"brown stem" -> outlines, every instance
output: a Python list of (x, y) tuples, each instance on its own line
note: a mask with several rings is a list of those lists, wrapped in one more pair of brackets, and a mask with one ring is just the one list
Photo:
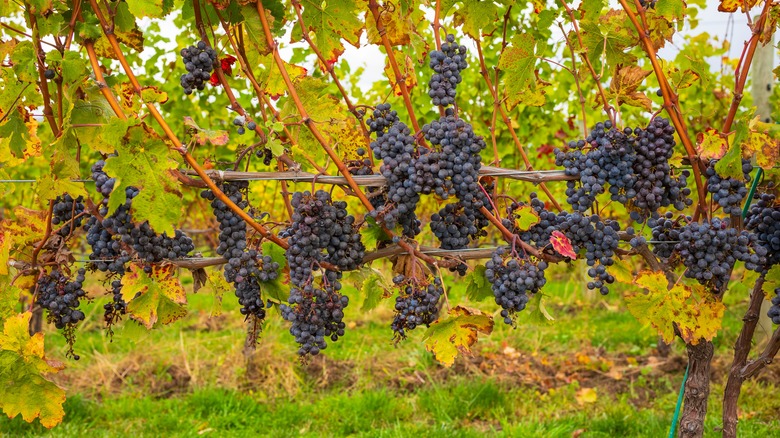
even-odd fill
[[(505, 109), (498, 96), (497, 86), (498, 82), (496, 79), (495, 87), (489, 76), (487, 67), (485, 63), (480, 41), (475, 40), (476, 45), (480, 62), (480, 71), (494, 100), (494, 111), (496, 107), (501, 115), (504, 123), (508, 129), (515, 145), (521, 156), (527, 170), (533, 170), (532, 166), (522, 143), (517, 135)], [(545, 184), (541, 182), (540, 187), (550, 200), (553, 205), (559, 212), (563, 209)], [(498, 69), (496, 69), (496, 78), (498, 77)]]
[[(602, 100), (604, 110), (612, 123), (615, 124), (615, 110), (608, 102), (605, 91), (601, 82), (601, 75), (596, 72), (589, 58), (584, 54), (582, 58), (597, 86), (599, 94)], [(582, 37), (579, 29), (578, 22), (575, 18), (573, 12), (566, 1), (560, 0), (566, 10), (572, 24), (579, 43), (579, 47), (584, 47)], [(568, 45), (568, 36), (566, 36), (567, 42)]]
[(619, 0), (630, 20), (636, 29), (642, 44), (652, 65), (655, 74), (658, 80), (664, 101), (663, 105), (671, 120), (682, 142), (692, 166), (693, 173), (699, 199), (698, 201), (702, 212), (707, 212), (706, 204), (707, 193), (703, 183), (702, 176), (701, 162), (688, 134), (684, 119), (680, 111), (677, 97), (671, 88), (658, 61), (656, 53), (652, 43), (648, 37), (649, 31), (638, 22), (636, 16), (625, 0)]
[(54, 200), (49, 200), (49, 206), (46, 218), (46, 228), (45, 233), (41, 241), (35, 248), (32, 255), (31, 262), (31, 267), (36, 267), (37, 262), (37, 258), (41, 250), (48, 240), (51, 235), (52, 230), (51, 225), (51, 221), (53, 212)]
[(85, 40), (84, 43), (93, 72), (100, 91), (113, 110), (117, 117), (123, 120), (126, 120), (126, 116), (117, 100), (106, 83), (94, 49), (94, 42), (90, 40)]
[(736, 82), (732, 102), (721, 132), (726, 133), (730, 131), (739, 106), (743, 96), (744, 88), (748, 79), (748, 73), (760, 38), (764, 31), (767, 21), (769, 11), (774, 2), (770, 1), (766, 1), (764, 7), (758, 20), (753, 27), (752, 35), (747, 45), (747, 50), (743, 52), (735, 72), (735, 80)]
[[(252, 119), (238, 102), (226, 78), (221, 66), (221, 62), (217, 60), (214, 69), (216, 75), (225, 92), (230, 104), (231, 109), (249, 120)], [(207, 47), (211, 47), (207, 32), (202, 18), (199, 0), (192, 0), (196, 25), (201, 37), (201, 41), (205, 43)], [(266, 134), (262, 129), (260, 124), (255, 124), (255, 131), (259, 137), (261, 142), (265, 143), (267, 140)]]
[[(309, 35), (309, 32), (301, 12), (301, 5), (299, 0), (291, 0), (302, 31), (302, 35), (304, 39), (315, 54), (330, 76), (337, 87), (349, 110), (358, 121), (360, 125), (365, 138), (368, 140), (369, 134), (363, 118), (349, 97), (347, 92), (341, 83), (333, 68), (333, 64), (328, 62)], [(372, 154), (368, 155), (373, 160)]]
[(437, 50), (441, 50), (441, 46), (440, 27), (441, 29), (440, 18), (441, 0), (436, 0), (434, 22), (433, 20), (432, 27), (433, 31)]
[[(228, 198), (217, 186), (195, 159), (187, 150), (173, 132), (155, 106), (149, 102), (144, 102), (151, 115), (158, 123), (168, 138), (173, 144), (173, 149), (180, 153), (184, 160), (192, 167), (218, 199), (222, 201), (234, 212), (265, 238), (286, 249), (288, 243), (271, 233)], [(92, 8), (100, 22), (103, 31), (113, 51), (129, 79), (136, 95), (141, 96), (141, 87), (121, 49), (111, 27), (106, 20), (98, 5), (96, 0), (89, 0)]]
[(684, 405), (681, 415), (678, 436), (682, 438), (698, 438), (703, 436), (704, 428), (704, 421), (707, 410), (708, 398), (710, 390), (710, 367), (714, 351), (712, 342), (701, 339), (697, 345), (687, 344), (689, 363), (688, 377), (685, 383), (684, 398)]
[(722, 421), (723, 419), (723, 438), (735, 438), (737, 433), (738, 413), (738, 400), (744, 378), (742, 374), (742, 370), (746, 363), (750, 351), (755, 329), (759, 320), (759, 314), (764, 297), (764, 293), (762, 289), (764, 281), (763, 274), (756, 283), (752, 291), (748, 307), (743, 320), (743, 325), (734, 347), (734, 356), (724, 391)]
[(36, 53), (37, 68), (39, 77), (40, 89), (44, 107), (43, 113), (55, 137), (60, 136), (60, 130), (54, 117), (51, 105), (51, 98), (48, 87), (48, 82), (45, 76), (45, 53), (42, 48), (36, 16), (30, 12), (31, 8), (29, 4), (25, 8), (31, 24), (32, 38)]
[(773, 335), (761, 355), (757, 358), (747, 363), (745, 367), (741, 371), (741, 376), (745, 379), (753, 377), (762, 369), (768, 365), (771, 364), (780, 349), (780, 328), (776, 328)]
[(394, 55), (394, 53), (385, 29), (381, 21), (381, 16), (380, 7), (376, 0), (368, 0), (368, 7), (375, 21), (377, 31), (381, 38), (392, 70), (394, 74), (396, 82), (401, 91), (405, 106), (410, 117), (415, 132), (420, 132), (420, 127), (411, 101), (410, 94), (405, 82), (405, 76), (401, 74), (400, 69)]

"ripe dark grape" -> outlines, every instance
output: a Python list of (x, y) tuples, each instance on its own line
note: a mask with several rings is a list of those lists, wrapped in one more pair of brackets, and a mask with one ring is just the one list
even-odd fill
[(435, 50), (430, 53), (430, 61), (429, 66), (433, 69), (434, 73), (429, 82), (429, 90), (428, 94), (434, 105), (446, 106), (454, 104), (456, 95), (456, 87), (462, 80), (460, 72), (467, 67), (466, 56), (467, 51), (465, 46), (456, 44), (454, 35), (446, 35), (446, 40), (441, 46), (441, 50)]
[(762, 194), (757, 202), (751, 206), (745, 221), (746, 229), (756, 234), (757, 244), (766, 250), (767, 264), (766, 268), (780, 263), (780, 205), (776, 204), (775, 196), (770, 194)]
[(255, 130), (257, 126), (255, 122), (253, 121), (251, 121), (246, 124), (246, 128), (250, 130), (250, 131), (254, 131)]
[[(226, 280), (234, 284), (235, 288), (235, 293), (241, 306), (240, 311), (242, 315), (252, 315), (261, 321), (266, 317), (265, 304), (261, 295), (261, 283), (275, 279), (279, 266), (268, 257), (263, 256), (255, 249), (248, 247), (246, 225), (242, 218), (232, 210), (210, 190), (206, 190), (200, 193), (203, 198), (211, 201), (212, 210), (220, 225), (219, 244), (215, 251), (228, 262), (224, 265), (223, 274)], [(248, 188), (248, 181), (228, 181), (220, 184), (220, 190), (241, 209), (245, 209), (249, 206), (242, 193)]]
[(56, 74), (56, 72), (52, 69), (46, 69), (44, 73), (45, 78), (51, 80), (55, 78)]
[(399, 288), (399, 294), (396, 299), (395, 314), (391, 327), (397, 339), (406, 338), (407, 332), (423, 325), (428, 326), (438, 318), (439, 311), (438, 302), (444, 291), (440, 279), (436, 276), (431, 281), (427, 279), (420, 279), (412, 277), (408, 278), (400, 274), (392, 280)]
[(724, 178), (717, 174), (715, 167), (717, 160), (711, 160), (708, 166), (705, 170), (704, 175), (707, 179), (707, 190), (711, 194), (713, 203), (716, 203), (721, 206), (724, 213), (728, 215), (741, 215), (742, 211), (742, 202), (748, 192), (747, 183), (751, 181), (750, 173), (752, 170), (752, 166), (749, 160), (742, 159), (742, 168), (743, 178)]
[(207, 46), (205, 42), (199, 41), (196, 46), (192, 46), (182, 49), (180, 53), (187, 73), (181, 76), (180, 84), (187, 95), (192, 94), (193, 90), (204, 90), (206, 82), (210, 79), (217, 57), (217, 54), (215, 50)]
[(652, 239), (654, 242), (652, 250), (655, 255), (659, 257), (662, 261), (673, 264), (675, 261), (672, 257), (680, 239), (680, 233), (683, 226), (692, 221), (691, 217), (681, 218), (677, 221), (673, 220), (674, 216), (673, 212), (668, 212), (663, 216), (651, 217), (647, 222), (648, 226), (651, 227)]
[(390, 111), (390, 104), (379, 104), (368, 122), (371, 133), (376, 133), (376, 140), (371, 143), (371, 148), (376, 159), (381, 160), (380, 173), (386, 178), (387, 192), (384, 203), (372, 213), (377, 220), (383, 221), (388, 228), (393, 229), (398, 224), (402, 226), (404, 236), (413, 237), (420, 233), (420, 224), (415, 214), (415, 210), (420, 197), (410, 176), (413, 168), (413, 157), (415, 153), (415, 141), (408, 127), (398, 119), (396, 111)]
[(117, 279), (112, 281), (111, 286), (112, 301), (105, 304), (104, 307), (104, 320), (109, 331), (109, 335), (113, 334), (111, 327), (119, 321), (124, 314), (125, 316), (127, 309), (127, 304), (124, 299), (122, 293), (122, 285), (121, 280)]
[(191, 239), (184, 233), (180, 230), (176, 230), (173, 238), (164, 233), (160, 235), (154, 232), (146, 221), (138, 227), (134, 228), (129, 232), (132, 238), (132, 246), (141, 260), (147, 263), (158, 263), (167, 259), (171, 260), (185, 257), (195, 248)]
[(525, 308), (531, 296), (540, 291), (546, 282), (544, 271), (547, 267), (546, 261), (541, 261), (536, 264), (529, 259), (516, 254), (508, 247), (498, 247), (494, 252), (491, 258), (486, 264), (485, 276), (491, 284), (496, 303), (502, 307), (501, 315), (506, 324), (513, 325), (516, 312), (521, 311)]
[(81, 214), (85, 211), (82, 195), (74, 199), (68, 193), (55, 198), (52, 211), (52, 225), (63, 225), (56, 233), (64, 237), (70, 235), (73, 230), (81, 226), (85, 216)]

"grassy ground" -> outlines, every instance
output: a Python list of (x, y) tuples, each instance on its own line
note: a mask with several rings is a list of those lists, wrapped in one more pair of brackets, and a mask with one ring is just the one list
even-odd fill
[[(639, 325), (624, 307), (619, 290), (608, 297), (588, 297), (577, 285), (578, 270), (558, 270), (546, 290), (545, 305), (556, 321), (552, 324), (530, 325), (520, 316), (516, 330), (499, 323), (492, 335), (480, 338), (473, 355), (459, 358), (451, 369), (437, 364), (422, 345), (420, 330), (394, 347), (390, 333), (390, 300), (372, 312), (360, 312), (361, 297), (353, 295), (345, 320), (350, 322), (348, 335), (307, 364), (297, 363), (294, 342), (278, 314), (272, 313), (250, 362), (245, 360), (242, 350), (245, 330), (232, 297), (224, 296), (223, 315), (212, 316), (216, 300), (206, 291), (190, 296), (189, 315), (170, 326), (148, 332), (134, 323), (123, 322), (111, 343), (100, 326), (102, 298), (87, 307), (88, 319), (79, 333), (76, 348), (82, 359), (73, 363), (56, 378), (68, 391), (65, 422), (50, 431), (17, 419), (0, 418), (0, 431), (13, 436), (244, 436), (249, 433), (271, 436), (512, 436), (533, 437), (664, 436), (668, 430), (686, 362), (681, 345), (675, 345), (667, 358), (657, 354), (655, 332)], [(746, 382), (740, 402), (740, 436), (771, 436), (779, 427), (780, 400), (776, 396), (780, 373), (771, 368), (757, 381)], [(746, 292), (731, 293), (722, 335), (718, 336), (706, 436), (719, 436), (720, 400), (731, 350), (746, 303)], [(49, 333), (46, 338), (55, 356), (64, 356), (64, 341), (59, 334)], [(463, 281), (450, 281), (450, 300), (463, 301)], [(492, 302), (468, 304), (494, 312)]]

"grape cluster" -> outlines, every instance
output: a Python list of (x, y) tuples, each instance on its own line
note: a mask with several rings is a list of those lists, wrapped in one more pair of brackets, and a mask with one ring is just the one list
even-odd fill
[(745, 262), (746, 269), (759, 270), (766, 264), (766, 249), (756, 244), (756, 235), (746, 231), (738, 232), (735, 228), (729, 227), (728, 219), (713, 218), (708, 222), (693, 222), (681, 228), (679, 235), (679, 242), (675, 248), (686, 268), (685, 275), (712, 289), (717, 294), (722, 293), (727, 285), (735, 262), (739, 260)]
[(752, 231), (756, 235), (758, 245), (762, 246), (767, 252), (767, 267), (780, 263), (780, 205), (775, 205), (775, 196), (770, 194), (762, 194), (757, 202), (750, 207), (745, 223), (746, 229)]
[[(230, 209), (226, 203), (216, 197), (211, 190), (204, 190), (200, 196), (210, 201), (212, 210), (220, 225), (219, 244), (215, 251), (227, 261), (224, 267), (223, 274), (226, 280), (234, 284), (235, 292), (241, 306), (241, 315), (252, 315), (262, 321), (266, 316), (265, 307), (261, 294), (261, 282), (274, 280), (278, 274), (278, 263), (273, 262), (269, 256), (262, 257), (262, 266), (258, 268), (258, 261), (261, 256), (258, 251), (247, 247), (246, 225), (241, 217), (237, 213)], [(242, 191), (248, 188), (248, 181), (230, 181), (221, 183), (220, 190), (241, 209), (247, 209), (248, 203), (243, 197)]]
[(772, 305), (769, 310), (767, 315), (771, 319), (774, 324), (780, 324), (780, 286), (774, 290), (775, 295), (771, 301)]
[(605, 192), (608, 184), (612, 200), (624, 204), (637, 195), (633, 188), (636, 179), (633, 173), (633, 166), (636, 156), (633, 151), (632, 140), (629, 136), (632, 132), (630, 128), (620, 131), (614, 128), (609, 120), (595, 125), (587, 139), (569, 143), (569, 152), (555, 149), (556, 165), (564, 166), (566, 174), (580, 177), (578, 188), (575, 181), (567, 181), (567, 201), (575, 211), (585, 212), (591, 207), (598, 195)]
[(147, 263), (158, 263), (166, 259), (176, 259), (185, 257), (195, 248), (191, 238), (180, 230), (175, 230), (174, 237), (169, 237), (166, 233), (158, 234), (153, 231), (146, 221), (140, 226), (132, 229), (130, 232), (132, 239), (132, 246), (141, 260)]
[(192, 46), (182, 49), (180, 53), (187, 72), (187, 73), (181, 76), (180, 85), (184, 88), (184, 93), (188, 95), (192, 93), (194, 89), (201, 90), (205, 89), (205, 81), (209, 80), (217, 58), (217, 54), (215, 50), (207, 46), (205, 42), (199, 41), (196, 46)]
[(430, 53), (430, 61), (429, 66), (434, 72), (429, 82), (429, 90), (428, 94), (434, 105), (446, 106), (454, 104), (456, 95), (456, 87), (462, 80), (460, 72), (467, 67), (466, 56), (466, 47), (455, 43), (455, 39), (454, 35), (450, 34), (446, 36), (446, 40), (441, 46), (441, 50), (435, 50)]
[(109, 330), (109, 334), (112, 334), (111, 327), (117, 322), (118, 322), (122, 315), (126, 314), (127, 308), (127, 304), (124, 299), (122, 293), (122, 284), (120, 279), (112, 280), (111, 287), (112, 301), (104, 304), (104, 320)]
[(431, 149), (422, 151), (416, 163), (414, 176), (415, 187), (425, 193), (434, 193), (444, 200), (453, 195), (458, 199), (457, 203), (446, 205), (437, 215), (433, 215), (431, 222), (432, 230), (442, 243), (442, 247), (448, 249), (458, 249), (466, 247), (470, 239), (475, 239), (485, 234), (484, 229), (489, 222), (479, 210), (484, 206), (491, 210), (491, 204), (479, 179), (479, 171), (481, 167), (481, 151), (487, 146), (482, 138), (475, 134), (471, 125), (456, 117), (452, 109), (447, 109), (444, 116), (422, 128), (425, 138), (431, 145)]
[(84, 218), (82, 214), (85, 209), (82, 195), (74, 199), (69, 193), (55, 198), (53, 205), (51, 221), (53, 225), (65, 224), (56, 232), (61, 236), (65, 237), (71, 234), (71, 231), (81, 226)]
[(434, 277), (432, 281), (410, 277), (399, 274), (393, 280), (394, 284), (398, 285), (400, 289), (395, 305), (395, 315), (391, 327), (397, 339), (406, 338), (407, 332), (423, 325), (428, 326), (438, 318), (439, 311), (438, 302), (444, 291), (441, 281), (438, 277)]
[(528, 259), (519, 257), (508, 247), (498, 247), (493, 253), (490, 260), (486, 264), (485, 276), (491, 284), (496, 303), (502, 307), (501, 315), (506, 324), (513, 325), (515, 313), (524, 309), (531, 296), (540, 291), (546, 282), (544, 271), (547, 267), (547, 262), (539, 261), (536, 265)]
[(669, 160), (672, 156), (675, 144), (674, 137), (675, 129), (669, 122), (667, 118), (655, 117), (645, 129), (638, 128), (634, 129), (635, 141), (634, 148), (637, 156), (634, 162), (634, 172), (637, 178), (634, 188), (638, 195), (628, 204), (632, 210), (632, 216), (636, 221), (646, 218), (658, 211), (660, 207), (672, 206), (679, 211), (692, 204), (690, 189), (686, 187), (686, 179), (689, 175), (687, 171), (682, 172), (678, 177), (672, 176)]
[(741, 215), (742, 211), (742, 201), (747, 194), (748, 190), (746, 183), (751, 180), (750, 173), (752, 170), (752, 166), (749, 160), (742, 159), (742, 166), (743, 178), (741, 179), (727, 177), (723, 178), (716, 172), (715, 167), (717, 160), (711, 160), (704, 172), (704, 176), (707, 177), (707, 191), (712, 194), (712, 201), (721, 206), (724, 213), (728, 215)]
[(240, 136), (246, 133), (246, 128), (253, 132), (257, 127), (256, 123), (253, 121), (246, 122), (246, 116), (240, 115), (235, 117), (233, 121), (233, 125), (237, 126), (237, 132)]
[(502, 220), (505, 226), (524, 241), (534, 246), (541, 251), (550, 254), (555, 254), (550, 242), (553, 232), (558, 231), (564, 234), (571, 244), (574, 252), (578, 253), (584, 249), (586, 261), (589, 267), (588, 274), (593, 280), (587, 283), (587, 287), (592, 290), (599, 290), (601, 294), (606, 294), (610, 291), (607, 285), (614, 282), (615, 278), (607, 272), (606, 268), (614, 264), (614, 254), (619, 242), (618, 232), (621, 228), (617, 222), (610, 220), (603, 221), (596, 215), (585, 215), (579, 212), (571, 212), (564, 211), (556, 214), (546, 209), (543, 201), (537, 198), (536, 193), (532, 193), (530, 205), (539, 217), (540, 221), (524, 231), (517, 229), (515, 219), (517, 215), (516, 211), (525, 204), (520, 202), (510, 204), (507, 208), (507, 216)]
[(46, 274), (40, 277), (37, 283), (37, 304), (48, 310), (48, 320), (55, 325), (57, 329), (62, 329), (69, 325), (74, 325), (85, 318), (85, 314), (78, 309), (80, 301), (86, 294), (82, 287), (85, 279), (85, 271), (82, 267), (77, 273), (76, 279), (72, 281), (58, 270), (53, 270), (50, 274)]
[(103, 216), (102, 222), (96, 217), (90, 217), (84, 227), (87, 232), (87, 241), (93, 251), (89, 256), (93, 266), (100, 271), (123, 275), (125, 271), (125, 264), (130, 261), (131, 256), (128, 250), (132, 240), (130, 233), (134, 227), (130, 211), (132, 200), (140, 192), (135, 188), (128, 186), (125, 190), (126, 199), (124, 204), (119, 206), (111, 216), (106, 217), (108, 210), (108, 198), (113, 190), (115, 183), (115, 178), (110, 178), (103, 170), (105, 163), (102, 159), (92, 165), (92, 178), (95, 182), (97, 191), (103, 196), (98, 212)]
[(300, 345), (298, 352), (299, 356), (316, 355), (327, 347), (326, 339), (330, 338), (334, 343), (339, 337), (344, 336), (346, 325), (343, 321), (344, 311), (349, 302), (348, 296), (342, 296), (339, 291), (341, 287), (340, 281), (341, 273), (332, 271), (325, 271), (322, 280), (322, 288), (317, 288), (311, 283), (307, 284), (302, 287), (295, 286), (291, 288), (290, 295), (288, 300), (289, 306), (281, 305), (282, 317), (292, 323), (290, 331)]
[(403, 230), (403, 234), (409, 237), (413, 237), (420, 233), (420, 223), (415, 214), (415, 209), (420, 198), (419, 193), (415, 188), (414, 183), (410, 176), (414, 169), (413, 160), (415, 152), (415, 141), (408, 127), (399, 120), (396, 111), (390, 109), (390, 104), (379, 104), (376, 108), (372, 116), (368, 121), (370, 131), (376, 134), (376, 140), (371, 143), (371, 148), (376, 159), (381, 160), (380, 173), (387, 179), (387, 192), (384, 205), (379, 206), (373, 213), (374, 217), (382, 220), (390, 230), (395, 228), (396, 224), (400, 224)]
[(580, 176), (580, 182), (571, 181), (567, 183), (567, 200), (575, 211), (585, 212), (592, 206), (599, 194), (606, 192), (609, 184), (610, 198), (627, 206), (634, 220), (642, 221), (651, 216), (661, 207), (673, 206), (680, 210), (691, 204), (690, 189), (686, 187), (687, 170), (676, 177), (672, 175), (669, 160), (673, 153), (675, 128), (665, 118), (655, 117), (646, 129), (639, 128), (617, 131), (609, 121), (597, 124), (587, 139), (569, 143), (569, 151), (555, 150), (557, 165), (564, 166), (567, 175)]
[(288, 239), (289, 246), (286, 252), (292, 286), (288, 304), (281, 307), (283, 317), (292, 323), (290, 331), (301, 346), (298, 353), (302, 356), (315, 355), (327, 346), (325, 338), (329, 337), (334, 341), (344, 335), (343, 310), (348, 304), (348, 298), (341, 295), (341, 272), (324, 270), (318, 286), (315, 281), (314, 272), (319, 271), (323, 262), (333, 264), (343, 270), (354, 269), (361, 263), (365, 250), (354, 222), (354, 217), (347, 214), (345, 202), (332, 202), (329, 192), (320, 190), (312, 194), (308, 191), (294, 193), (291, 202), (294, 209), (291, 226), (280, 234)]

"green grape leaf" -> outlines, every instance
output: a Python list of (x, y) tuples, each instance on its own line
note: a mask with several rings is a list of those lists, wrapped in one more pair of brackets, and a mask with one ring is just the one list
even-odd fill
[(498, 7), (494, 2), (477, 0), (464, 0), (458, 3), (458, 9), (454, 15), (454, 24), (462, 27), (463, 32), (476, 40), (481, 40), (482, 36), (490, 34), (495, 30), (495, 23), (498, 19)]
[[(271, 49), (268, 45), (256, 7), (255, 3), (250, 3), (241, 7), (241, 14), (246, 18), (243, 22), (243, 28), (245, 39), (251, 43), (255, 49), (249, 52), (262, 56), (267, 55), (271, 53)], [(268, 14), (269, 26), (273, 27), (275, 20), (267, 9)]]
[[(63, 81), (66, 83), (76, 83), (84, 80), (85, 76), (87, 76), (87, 64), (86, 62), (79, 53), (72, 51), (65, 52), (65, 56), (61, 63), (61, 70)], [(59, 53), (55, 51), (52, 53)]]
[(177, 320), (186, 315), (186, 293), (178, 278), (175, 274), (176, 267), (172, 265), (152, 265), (152, 272), (148, 275), (142, 266), (132, 263), (129, 270), (122, 279), (122, 295), (127, 303), (127, 311), (131, 314), (132, 318), (144, 325), (148, 329), (152, 329), (157, 323), (168, 324)]
[(516, 34), (511, 41), (511, 45), (504, 50), (499, 60), (498, 68), (506, 73), (503, 80), (507, 97), (507, 106), (511, 109), (521, 103), (530, 106), (542, 106), (545, 102), (544, 92), (540, 87), (534, 69), (537, 59), (535, 52), (536, 41), (531, 34)]
[(88, 197), (89, 195), (86, 190), (83, 183), (79, 183), (73, 182), (68, 179), (57, 179), (52, 175), (45, 175), (38, 179), (36, 191), (40, 199), (45, 200), (52, 200), (56, 197), (65, 193), (69, 194), (75, 198), (79, 196), (83, 196)]
[[(582, 21), (580, 28), (583, 46), (580, 48), (588, 58), (597, 71), (610, 69), (617, 64), (630, 65), (636, 64), (636, 57), (630, 53), (629, 49), (637, 45), (639, 41), (635, 30), (623, 10), (611, 10), (605, 14), (598, 15), (598, 21)], [(573, 44), (579, 44), (577, 35), (572, 32), (569, 37)], [(602, 56), (607, 64), (602, 68)]]
[[(674, 326), (678, 327), (682, 337), (687, 343), (696, 344), (702, 339), (711, 340), (720, 329), (725, 308), (722, 302), (716, 299), (702, 287), (691, 287), (681, 284), (676, 284), (669, 290), (667, 278), (663, 273), (646, 271), (640, 273), (636, 279), (636, 285), (646, 290), (625, 296), (625, 301), (630, 312), (641, 323), (650, 325), (656, 329), (665, 342), (671, 343), (675, 337)], [(693, 296), (693, 291), (697, 291), (698, 299)]]
[(283, 270), (287, 263), (285, 252), (285, 250), (273, 242), (267, 241), (263, 242), (261, 246), (262, 254), (271, 257), (273, 261), (279, 264), (281, 270)]
[(543, 298), (543, 294), (537, 293), (531, 296), (529, 301), (526, 306), (526, 311), (519, 314), (519, 318), (522, 318), (523, 323), (529, 323), (537, 325), (547, 325), (551, 324), (556, 320), (549, 313), (544, 305)]
[(64, 364), (46, 358), (44, 352), (44, 334), (40, 333), (30, 336), (28, 330), (32, 312), (25, 312), (4, 320), (3, 331), (0, 335), (0, 384), (3, 388), (3, 397), (0, 397), (0, 407), (9, 418), (13, 418), (20, 414), (25, 421), (31, 422), (37, 417), (45, 428), (51, 428), (60, 423), (65, 413), (62, 406), (65, 400), (65, 391), (45, 377), (44, 375), (56, 373), (64, 368)]
[(136, 17), (140, 17), (161, 18), (163, 15), (163, 0), (127, 0), (128, 9), (130, 13)]
[(662, 17), (668, 21), (682, 20), (684, 17), (685, 4), (683, 0), (664, 0), (662, 1), (657, 1), (654, 8), (655, 12), (658, 16)]
[(458, 354), (469, 354), (473, 345), (477, 342), (479, 332), (489, 336), (493, 329), (493, 319), (489, 316), (476, 309), (469, 308), (462, 306), (457, 306), (448, 312), (448, 318), (434, 322), (426, 331), (423, 338), (427, 350), (433, 353), (437, 361), (448, 367), (452, 366)]
[(191, 117), (185, 115), (184, 120), (184, 125), (189, 128), (189, 132), (198, 144), (202, 145), (208, 142), (216, 146), (222, 146), (228, 143), (229, 137), (228, 132), (224, 130), (218, 130), (214, 131), (201, 128), (197, 125)]
[(537, 224), (540, 220), (538, 213), (531, 206), (525, 205), (527, 206), (521, 206), (517, 209), (513, 211), (515, 216), (514, 222), (515, 228), (520, 231), (525, 231), (529, 230), (532, 226)]
[(486, 267), (482, 265), (477, 265), (475, 268), (464, 280), (467, 284), (466, 289), (466, 293), (469, 300), (479, 302), (494, 296), (491, 285), (485, 275)]
[(365, 220), (366, 224), (360, 231), (362, 241), (367, 249), (375, 249), (380, 241), (381, 242), (390, 240), (389, 235), (385, 232), (383, 228), (378, 225), (373, 217), (366, 216)]
[(279, 277), (277, 279), (267, 282), (261, 283), (261, 287), (266, 299), (278, 304), (288, 301), (290, 293), (290, 286), (282, 283)]
[(171, 237), (174, 233), (174, 225), (178, 222), (181, 215), (181, 202), (177, 181), (171, 173), (178, 164), (171, 158), (170, 151), (164, 142), (151, 131), (141, 126), (134, 126), (129, 129), (124, 141), (117, 144), (118, 156), (109, 157), (104, 168), (105, 172), (117, 181), (109, 199), (109, 215), (125, 202), (125, 188), (131, 186), (138, 188), (140, 192), (132, 201), (133, 218), (138, 222), (148, 221), (151, 228), (160, 233), (166, 232)]
[[(361, 8), (362, 4), (356, 0), (330, 0), (326, 2), (318, 2), (310, 0), (301, 0), (300, 3), (303, 7), (302, 18), (314, 43), (320, 50), (327, 63), (335, 63), (345, 49), (341, 41), (343, 39), (358, 49), (360, 46), (360, 39), (364, 26), (363, 21), (359, 19), (358, 12)], [(295, 25), (291, 36), (293, 41), (299, 41), (303, 39), (301, 26)]]
[(360, 269), (348, 272), (347, 277), (353, 286), (358, 289), (364, 298), (361, 310), (365, 312), (375, 309), (380, 304), (382, 300), (392, 296), (392, 287), (387, 281), (380, 271), (369, 266), (362, 266)]
[(744, 176), (742, 170), (742, 150), (741, 146), (743, 139), (747, 138), (748, 134), (748, 128), (747, 124), (741, 121), (737, 121), (734, 125), (735, 133), (731, 140), (731, 144), (728, 152), (715, 164), (715, 171), (722, 177), (728, 177), (738, 179), (742, 179)]
[(35, 51), (31, 41), (22, 41), (15, 46), (11, 56), (11, 64), (18, 80), (22, 82), (33, 83), (38, 80), (38, 76)]
[(25, 120), (30, 118), (27, 113), (23, 108), (17, 107), (12, 110), (0, 125), (0, 151), (6, 150), (11, 152), (8, 155), (4, 154), (0, 158), (0, 162), (10, 161), (12, 157), (19, 158), (23, 158), (26, 150), (36, 142), (40, 142), (36, 137), (31, 136), (31, 129), (37, 126), (33, 119), (29, 128)]
[(163, 104), (168, 101), (168, 94), (157, 87), (151, 86), (146, 86), (141, 89), (141, 99), (146, 103), (156, 103)]

